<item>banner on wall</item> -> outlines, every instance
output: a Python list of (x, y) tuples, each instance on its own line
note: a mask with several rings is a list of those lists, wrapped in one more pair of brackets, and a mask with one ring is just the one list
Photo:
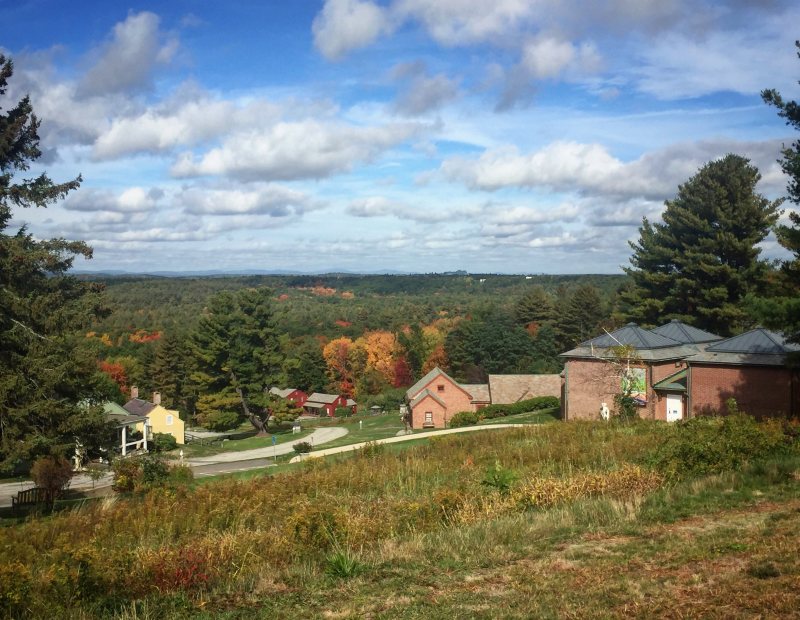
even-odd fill
[(638, 406), (643, 407), (647, 405), (647, 399), (646, 376), (644, 368), (630, 368), (622, 378), (621, 385), (624, 394), (630, 390), (630, 396), (635, 401)]

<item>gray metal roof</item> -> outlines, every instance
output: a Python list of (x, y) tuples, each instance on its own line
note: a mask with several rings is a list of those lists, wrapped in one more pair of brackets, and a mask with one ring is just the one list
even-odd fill
[(627, 325), (608, 334), (604, 334), (593, 339), (581, 343), (578, 347), (590, 347), (607, 348), (622, 345), (627, 345), (632, 346), (638, 350), (648, 350), (679, 346), (681, 342), (665, 336), (644, 329), (632, 322)]
[(787, 353), (800, 351), (800, 346), (786, 342), (785, 338), (781, 334), (762, 328), (757, 328), (744, 333), (721, 341), (707, 347), (706, 352), (756, 355), (783, 355)]
[(656, 334), (682, 343), (691, 344), (703, 343), (716, 341), (722, 339), (722, 337), (698, 328), (694, 327), (676, 319), (649, 331)]

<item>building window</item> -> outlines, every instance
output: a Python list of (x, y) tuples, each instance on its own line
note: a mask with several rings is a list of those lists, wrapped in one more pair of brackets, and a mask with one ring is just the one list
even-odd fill
[(445, 390), (445, 386), (443, 385), (437, 385), (437, 391), (440, 392), (444, 392)]
[(432, 424), (433, 422), (432, 416), (432, 412), (425, 412), (425, 423), (428, 424), (428, 423)]
[(171, 415), (167, 415), (166, 418), (166, 425), (169, 426), (173, 425), (173, 416)]

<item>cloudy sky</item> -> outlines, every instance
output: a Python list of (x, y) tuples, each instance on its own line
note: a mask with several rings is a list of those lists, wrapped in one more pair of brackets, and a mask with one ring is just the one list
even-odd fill
[[(703, 163), (732, 151), (749, 157), (764, 175), (759, 189), (770, 198), (782, 195), (786, 181), (775, 161), (782, 143), (796, 138), (758, 94), (771, 86), (796, 99), (800, 72), (793, 41), (800, 36), (800, 5), (783, 0), (612, 0), (591, 3), (578, 0), (253, 0), (148, 2), (19, 0), (0, 3), (0, 51), (14, 59), (16, 72), (2, 107), (28, 93), (41, 120), (42, 165), (57, 181), (83, 174), (83, 186), (61, 203), (44, 210), (16, 212), (15, 225), (26, 223), (36, 236), (84, 239), (95, 248), (95, 259), (76, 267), (133, 271), (238, 269), (450, 271), (525, 273), (619, 273), (643, 216), (658, 218), (664, 203)], [(780, 251), (768, 239), (764, 254), (777, 257)]]

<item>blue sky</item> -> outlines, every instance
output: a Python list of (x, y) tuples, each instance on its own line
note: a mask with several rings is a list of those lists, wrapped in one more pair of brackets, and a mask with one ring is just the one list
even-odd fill
[[(732, 151), (749, 157), (762, 173), (761, 192), (773, 199), (782, 195), (787, 182), (776, 163), (781, 145), (796, 138), (758, 94), (771, 86), (796, 99), (800, 69), (794, 47), (800, 10), (792, 1), (610, 0), (601, 4), (567, 0), (372, 0), (282, 1), (61, 2), (54, 0), (20, 0), (0, 5), (0, 51), (14, 59), (16, 70), (4, 106), (28, 93), (42, 122), (43, 167), (58, 181), (83, 174), (82, 188), (49, 209), (16, 212), (14, 224), (26, 223), (36, 236), (84, 239), (95, 248), (94, 259), (77, 268), (136, 271), (238, 269), (451, 271), (522, 273), (618, 273), (626, 263), (642, 217), (658, 218), (665, 200), (704, 163)], [(766, 257), (782, 255), (772, 238), (763, 243)]]

